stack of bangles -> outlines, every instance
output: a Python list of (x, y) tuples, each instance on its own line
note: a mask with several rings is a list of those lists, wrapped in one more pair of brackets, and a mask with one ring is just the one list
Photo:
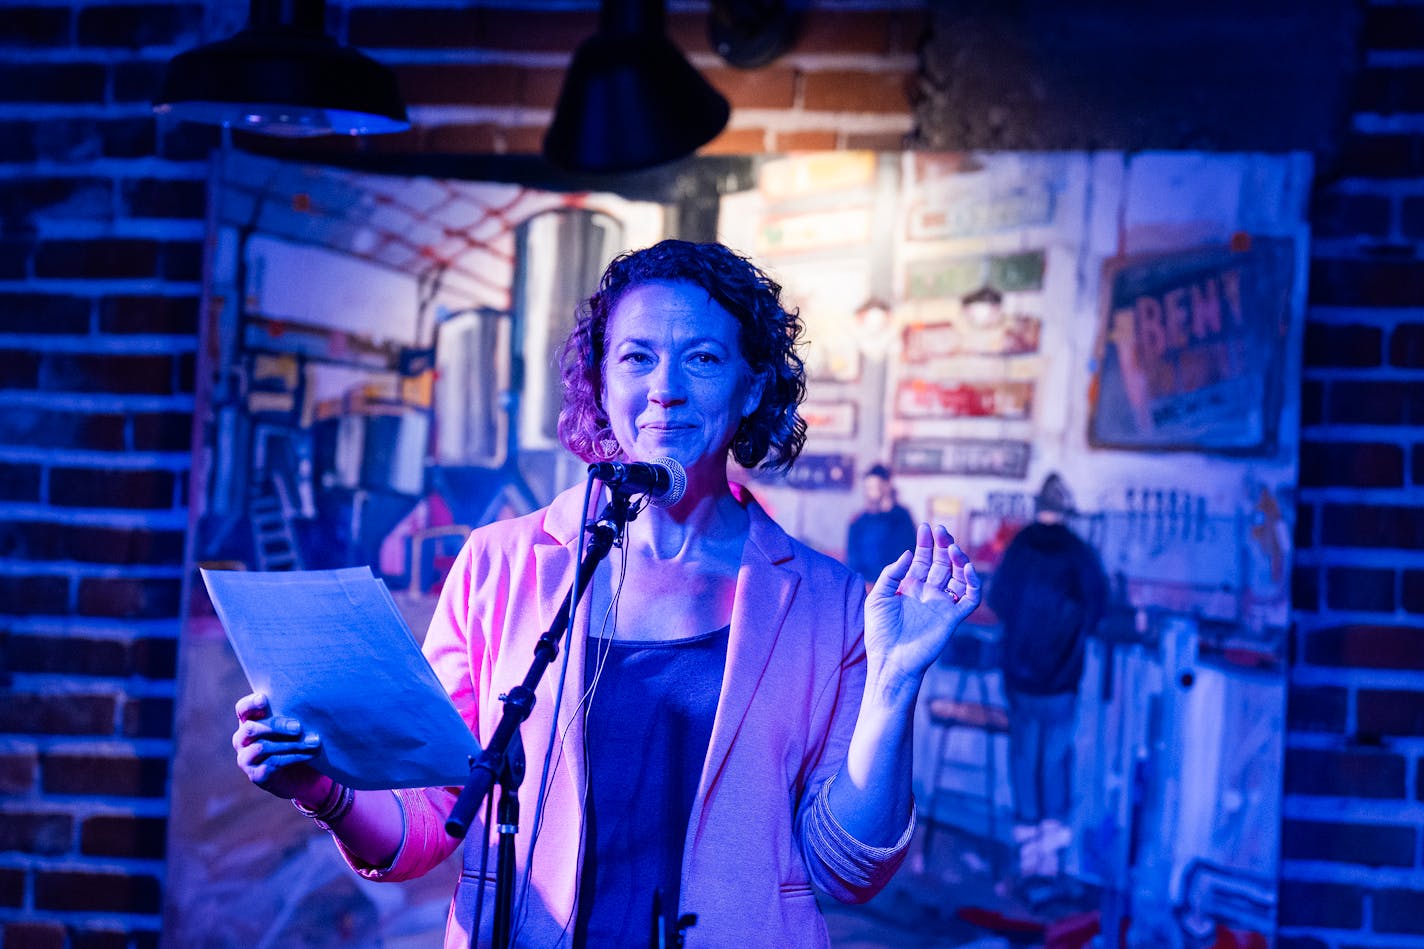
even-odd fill
[(305, 816), (312, 819), (322, 830), (331, 831), (331, 826), (346, 816), (354, 806), (355, 790), (333, 780), (331, 788), (323, 802), (315, 809), (306, 807), (297, 800), (292, 798), (293, 806)]

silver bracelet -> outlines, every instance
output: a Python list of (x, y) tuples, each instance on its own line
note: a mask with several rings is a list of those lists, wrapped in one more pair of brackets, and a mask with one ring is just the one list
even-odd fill
[(295, 799), (291, 799), (294, 807), (305, 816), (313, 820), (321, 829), (330, 831), (332, 825), (344, 818), (354, 806), (355, 790), (338, 782), (334, 782), (327, 796), (318, 808), (308, 808)]

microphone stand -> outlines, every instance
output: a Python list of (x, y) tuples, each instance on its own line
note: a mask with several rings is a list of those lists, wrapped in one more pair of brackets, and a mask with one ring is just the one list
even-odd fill
[[(500, 697), (503, 704), (501, 719), (481, 753), (472, 760), (470, 776), (445, 823), (444, 830), (453, 837), (463, 840), (478, 808), (505, 770), (512, 743), (518, 739), (518, 727), (528, 718), (536, 701), (535, 689), (558, 653), (558, 645), (576, 608), (575, 592), (581, 598), (598, 566), (621, 539), (625, 526), (635, 518), (638, 511), (630, 504), (634, 491), (619, 486), (611, 489), (611, 499), (593, 523), (584, 526), (590, 537), (575, 581), (549, 629), (539, 639), (534, 648), (534, 659), (522, 683)], [(498, 820), (501, 838), (496, 887), (495, 949), (508, 949), (513, 890), (513, 836), (518, 820), (517, 787), (518, 777), (501, 784), (501, 800)], [(506, 847), (506, 825), (512, 825), (507, 834), (510, 846)], [(472, 946), (479, 935), (471, 932)], [(506, 798), (510, 799), (510, 808), (505, 807)]]

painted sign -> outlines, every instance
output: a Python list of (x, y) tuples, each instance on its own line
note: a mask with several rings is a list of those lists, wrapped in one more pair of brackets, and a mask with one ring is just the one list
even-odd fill
[(855, 456), (850, 453), (822, 453), (802, 452), (789, 472), (770, 472), (760, 469), (750, 469), (747, 474), (753, 482), (769, 483), (804, 490), (832, 490), (849, 491), (852, 487), (855, 468)]
[(896, 388), (893, 411), (897, 417), (905, 419), (993, 418), (1006, 419), (1024, 419), (1029, 417), (1032, 406), (1035, 383), (1025, 380), (945, 381), (913, 377), (901, 381)]
[(1284, 345), (1288, 327), (1294, 249), (1291, 240), (1258, 240), (1247, 250), (1211, 247), (1142, 259), (1111, 260), (1105, 267), (1103, 318), (1100, 329), (1097, 395), (1089, 427), (1089, 443), (1102, 448), (1181, 449), (1240, 454), (1269, 453), (1275, 449), (1282, 394)]
[(1042, 322), (1038, 317), (1015, 313), (998, 318), (989, 325), (978, 325), (969, 319), (961, 318), (930, 323), (912, 323), (903, 329), (903, 357), (906, 362), (918, 363), (946, 357), (973, 355), (1024, 355), (1039, 352)]
[(978, 257), (965, 257), (918, 260), (907, 265), (905, 295), (907, 299), (916, 300), (965, 296), (987, 286), (1002, 292), (1028, 291), (1042, 289), (1046, 264), (1045, 253), (1039, 250), (1018, 253)]
[(892, 444), (892, 469), (902, 475), (941, 475), (990, 476), (1021, 479), (1026, 477), (1032, 449), (1028, 442), (1004, 439), (953, 438), (949, 439), (899, 439)]
[(857, 430), (858, 407), (855, 403), (847, 401), (806, 401), (800, 406), (799, 413), (806, 423), (808, 437), (853, 438)]

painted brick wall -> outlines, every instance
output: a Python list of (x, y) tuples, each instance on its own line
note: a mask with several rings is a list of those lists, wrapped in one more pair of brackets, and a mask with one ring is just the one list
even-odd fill
[[(247, 4), (234, 0), (8, 0), (0, 14), (0, 942), (6, 949), (156, 946), (160, 927), (174, 692), (183, 590), (183, 565), (208, 159), (218, 136), (202, 128), (155, 122), (148, 105), (167, 59), (186, 48), (230, 35), (244, 23)], [(597, 1), (328, 0), (329, 31), (396, 68), (417, 127), (399, 136), (322, 144), (318, 148), (501, 154), (537, 152), (568, 56), (596, 22)], [(731, 125), (707, 150), (726, 153), (797, 148), (900, 148), (913, 128), (910, 93), (919, 71), (915, 45), (927, 22), (925, 0), (814, 3), (796, 50), (755, 73), (734, 70), (712, 53), (705, 35), (706, 3), (672, 2), (668, 25), (675, 39), (734, 104)]]
[(1294, 590), (1296, 637), (1289, 698), (1279, 949), (1424, 948), (1424, 839), (1424, 466), (1424, 191), (1424, 3), (1370, 3), (1363, 5), (1361, 67), (1352, 94), (1352, 117), (1332, 165), (1321, 168), (1312, 220), (1314, 240), (1304, 361), (1300, 498)]

